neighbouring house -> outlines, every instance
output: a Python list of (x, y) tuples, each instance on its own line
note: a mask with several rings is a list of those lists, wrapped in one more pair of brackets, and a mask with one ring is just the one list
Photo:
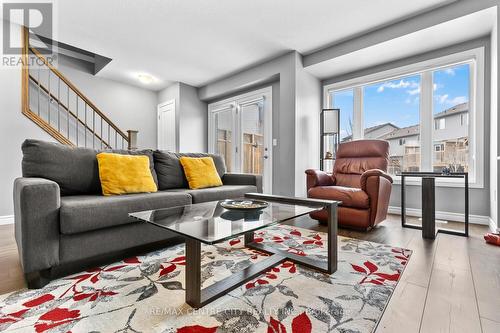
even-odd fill
[[(366, 128), (364, 131), (364, 138), (367, 139), (376, 139), (380, 138), (385, 135), (394, 131), (400, 128), (391, 123), (387, 122), (388, 123), (385, 123)], [(347, 142), (352, 140), (352, 135), (348, 135), (342, 139), (342, 142)]]
[(413, 125), (407, 127), (399, 128), (378, 138), (389, 141), (390, 147), (389, 167), (388, 170), (391, 174), (396, 174), (402, 171), (418, 171), (420, 163), (420, 125)]
[[(468, 171), (468, 151), (469, 141), (468, 137), (469, 109), (468, 103), (461, 103), (438, 113), (433, 116), (433, 171), (439, 172), (445, 167), (449, 167), (456, 171)], [(400, 128), (390, 122), (364, 129), (364, 139), (381, 139), (389, 141), (390, 145), (389, 170), (390, 174), (397, 174), (402, 171), (418, 171), (420, 168), (420, 125), (413, 125), (401, 128)], [(347, 136), (341, 142), (352, 141), (352, 136)]]
[(433, 148), (433, 167), (434, 171), (441, 171), (443, 167), (451, 167), (456, 171), (468, 171), (468, 163), (469, 135), (468, 131), (469, 125), (469, 107), (468, 103), (462, 103), (438, 113), (434, 115)]

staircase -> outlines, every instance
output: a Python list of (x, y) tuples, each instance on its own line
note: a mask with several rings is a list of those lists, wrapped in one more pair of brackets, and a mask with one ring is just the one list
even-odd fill
[(34, 47), (30, 46), (30, 37), (28, 28), (23, 28), (23, 53), (22, 58), (23, 62), (22, 79), (22, 113), (62, 144), (81, 147), (87, 147), (97, 149), (136, 149), (137, 131), (129, 130), (125, 133), (121, 130), (100, 110), (71, 82), (60, 72), (50, 64), (44, 56)]

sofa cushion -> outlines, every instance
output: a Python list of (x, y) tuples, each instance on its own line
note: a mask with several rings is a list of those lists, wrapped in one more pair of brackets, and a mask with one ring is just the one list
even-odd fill
[(339, 186), (320, 186), (311, 188), (308, 192), (308, 196), (312, 198), (332, 200), (337, 200), (342, 201), (342, 206), (349, 207), (368, 209), (369, 207), (369, 198), (366, 192), (358, 188), (345, 187)]
[(158, 186), (160, 190), (163, 190), (179, 188), (188, 188), (188, 183), (181, 164), (179, 158), (183, 156), (188, 157), (212, 157), (218, 173), (221, 179), (226, 172), (226, 166), (223, 157), (219, 155), (202, 153), (177, 153), (158, 150), (154, 152), (154, 167), (158, 177)]
[(193, 203), (200, 203), (204, 202), (221, 200), (226, 199), (243, 197), (245, 193), (257, 192), (257, 187), (252, 185), (225, 185), (217, 187), (200, 189), (193, 190), (181, 189), (175, 189), (167, 191), (169, 192), (174, 192), (189, 193), (192, 197)]
[[(98, 258), (95, 263), (91, 261), (93, 266), (94, 264), (98, 265), (108, 261), (115, 256), (117, 257), (115, 260), (128, 255), (135, 255), (144, 251), (143, 247), (158, 242), (162, 242), (164, 247), (173, 246), (171, 245), (182, 241), (178, 234), (158, 227), (148, 223), (133, 223), (125, 225), (82, 233), (69, 235), (61, 235), (60, 240), (60, 255), (59, 264), (68, 264), (77, 262), (73, 271), (63, 271), (65, 275), (82, 269), (82, 262), (79, 260), (87, 260), (90, 258)], [(151, 250), (159, 248), (160, 244), (151, 247)], [(63, 270), (72, 266), (60, 267)], [(138, 252), (137, 247), (142, 247)]]
[(77, 196), (69, 196), (61, 198), (60, 218), (60, 229), (62, 234), (72, 234), (94, 230), (136, 222), (135, 219), (128, 217), (128, 213), (138, 211), (165, 208), (169, 207), (187, 205), (191, 203), (191, 197), (188, 193), (176, 192), (158, 192), (154, 193), (133, 194), (118, 196), (87, 195)]
[(89, 194), (96, 194), (101, 192), (97, 161), (96, 157), (97, 151), (92, 149), (66, 146), (58, 143), (48, 142), (28, 139), (23, 142), (22, 147), (23, 154), (22, 167), (22, 171), (23, 177), (37, 177), (52, 180), (58, 184), (62, 195)]

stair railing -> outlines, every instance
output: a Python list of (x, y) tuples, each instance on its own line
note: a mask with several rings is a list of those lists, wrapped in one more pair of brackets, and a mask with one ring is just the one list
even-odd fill
[[(22, 77), (22, 113), (34, 122), (61, 143), (74, 146), (89, 147), (100, 149), (136, 149), (137, 137), (137, 131), (129, 130), (126, 134), (122, 131), (93, 103), (70, 81), (45, 58), (38, 49), (29, 45), (29, 31), (25, 26), (23, 30)], [(36, 60), (37, 69), (30, 67), (31, 59)]]

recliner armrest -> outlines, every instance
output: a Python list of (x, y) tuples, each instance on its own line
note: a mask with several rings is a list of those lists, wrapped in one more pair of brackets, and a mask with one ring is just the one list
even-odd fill
[(59, 262), (59, 245), (60, 229), (59, 220), (60, 198), (60, 189), (57, 183), (43, 178), (17, 178), (14, 182), (14, 191), (13, 196), (14, 202), (15, 236), (22, 266), (25, 273), (29, 273), (47, 269), (57, 265)]
[(314, 187), (321, 186), (330, 186), (335, 185), (335, 181), (333, 175), (331, 175), (323, 171), (314, 169), (309, 169), (305, 171), (305, 172), (307, 176), (307, 190)]
[(262, 176), (254, 174), (232, 173), (227, 173), (222, 176), (222, 181), (224, 185), (252, 185), (257, 187), (257, 192), (262, 193)]
[(371, 169), (366, 171), (362, 174), (360, 179), (361, 189), (366, 192), (366, 186), (368, 177), (382, 177), (387, 179), (392, 185), (393, 181), (393, 180), (391, 176), (383, 171), (384, 170), (376, 169)]

